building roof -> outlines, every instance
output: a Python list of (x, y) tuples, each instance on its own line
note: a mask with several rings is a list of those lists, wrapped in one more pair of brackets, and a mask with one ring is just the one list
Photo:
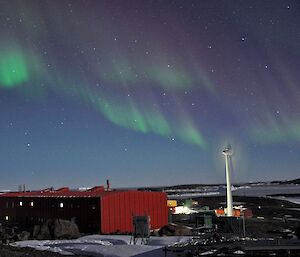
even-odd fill
[(38, 191), (15, 192), (12, 192), (1, 194), (0, 197), (101, 197), (122, 192), (123, 191), (105, 191), (104, 187), (102, 186), (97, 186), (95, 187), (85, 191), (81, 191), (71, 190), (67, 187), (64, 187), (56, 190), (52, 188), (48, 188)]

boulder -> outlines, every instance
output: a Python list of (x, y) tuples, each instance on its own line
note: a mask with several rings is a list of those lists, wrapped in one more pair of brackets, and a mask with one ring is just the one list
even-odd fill
[(1, 242), (4, 244), (7, 244), (8, 242), (8, 234), (3, 230), (0, 235)]
[(186, 226), (173, 224), (174, 223), (171, 223), (163, 227), (158, 231), (159, 235), (164, 236), (188, 236), (192, 235), (192, 228)]
[(173, 227), (171, 224), (167, 224), (169, 225), (166, 225), (162, 227), (161, 228), (158, 232), (160, 236), (170, 236), (174, 235), (175, 231), (174, 225)]
[(21, 233), (17, 235), (17, 239), (20, 241), (24, 241), (29, 239), (30, 235), (30, 233), (26, 231), (22, 231)]
[(80, 237), (80, 233), (78, 227), (74, 222), (67, 220), (59, 219), (55, 219), (54, 222), (54, 236), (55, 238), (64, 239), (76, 238)]
[(175, 230), (175, 234), (173, 235), (178, 236), (191, 236), (192, 234), (192, 229), (190, 227), (184, 226), (180, 225), (182, 226), (177, 226)]
[(42, 240), (48, 239), (52, 239), (51, 233), (52, 234), (50, 230), (52, 226), (52, 221), (53, 220), (49, 219), (47, 221), (43, 223), (40, 229), (40, 231), (38, 235), (37, 234), (37, 239)]
[(39, 225), (35, 225), (33, 228), (33, 238), (37, 238), (37, 237), (39, 234), (41, 230), (41, 226)]
[(295, 229), (295, 234), (299, 240), (300, 238), (300, 225), (298, 225)]

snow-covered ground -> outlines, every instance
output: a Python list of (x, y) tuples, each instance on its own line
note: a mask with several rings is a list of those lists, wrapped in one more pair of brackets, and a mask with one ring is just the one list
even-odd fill
[[(139, 240), (136, 245), (130, 244), (131, 238), (130, 236), (116, 235), (91, 235), (89, 236), (85, 236), (75, 240), (40, 240), (42, 241), (35, 240), (21, 241), (13, 243), (12, 245), (18, 247), (31, 247), (40, 250), (46, 250), (60, 253), (64, 255), (71, 255), (78, 254), (99, 257), (128, 257), (132, 256), (141, 257), (165, 257), (164, 247), (168, 245), (173, 245), (177, 243), (183, 243), (192, 240), (192, 237), (180, 237), (176, 236), (170, 237), (151, 237), (147, 245), (142, 245)], [(168, 252), (167, 256), (176, 257), (172, 253)]]
[(172, 194), (168, 195), (168, 199), (177, 199), (175, 200), (182, 199), (186, 199), (195, 197), (212, 196), (220, 195), (220, 192), (205, 192), (199, 193), (201, 192), (197, 192), (193, 193), (184, 193)]
[[(262, 184), (252, 185), (251, 186), (247, 185), (236, 186), (232, 186), (232, 194), (235, 196), (244, 196), (265, 197), (275, 195), (279, 195), (294, 194), (298, 195), (300, 191), (300, 185), (296, 184), (289, 184), (285, 185), (275, 184), (270, 185)], [(181, 189), (170, 189), (166, 190), (169, 199), (177, 199), (175, 200), (193, 198), (197, 197), (222, 196), (226, 196), (226, 186), (221, 185), (217, 187), (213, 185), (210, 189), (208, 185), (204, 188), (202, 187), (194, 189), (185, 188)], [(296, 199), (294, 197), (287, 197), (284, 200), (290, 201), (298, 203), (300, 198)]]

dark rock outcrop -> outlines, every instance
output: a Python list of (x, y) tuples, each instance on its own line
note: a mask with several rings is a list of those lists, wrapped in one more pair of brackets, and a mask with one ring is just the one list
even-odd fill
[(159, 235), (162, 236), (191, 236), (192, 234), (192, 228), (185, 226), (171, 223), (161, 228), (158, 232)]
[(78, 227), (75, 222), (61, 219), (55, 219), (54, 224), (54, 237), (60, 239), (66, 239), (77, 238), (81, 235), (80, 234)]
[(35, 225), (33, 228), (33, 232), (32, 236), (33, 238), (37, 238), (38, 234), (40, 233), (41, 227), (40, 225)]
[(30, 232), (24, 231), (21, 232), (21, 233), (17, 235), (18, 240), (21, 241), (29, 240), (30, 236)]
[(45, 222), (44, 222), (40, 228), (40, 230), (36, 237), (37, 239), (42, 240), (48, 239), (52, 239), (51, 232), (51, 230), (53, 226), (52, 225), (53, 221), (50, 219), (49, 219)]
[(72, 239), (80, 237), (80, 233), (78, 227), (73, 218), (71, 221), (62, 219), (49, 219), (40, 226), (38, 225), (34, 226), (33, 231), (33, 238), (40, 239), (38, 240), (53, 239)]

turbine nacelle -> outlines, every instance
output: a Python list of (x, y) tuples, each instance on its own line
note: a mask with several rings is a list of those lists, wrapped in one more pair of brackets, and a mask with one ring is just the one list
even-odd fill
[(229, 145), (223, 149), (222, 154), (226, 156), (230, 156), (234, 153), (232, 153), (232, 149), (230, 145)]

